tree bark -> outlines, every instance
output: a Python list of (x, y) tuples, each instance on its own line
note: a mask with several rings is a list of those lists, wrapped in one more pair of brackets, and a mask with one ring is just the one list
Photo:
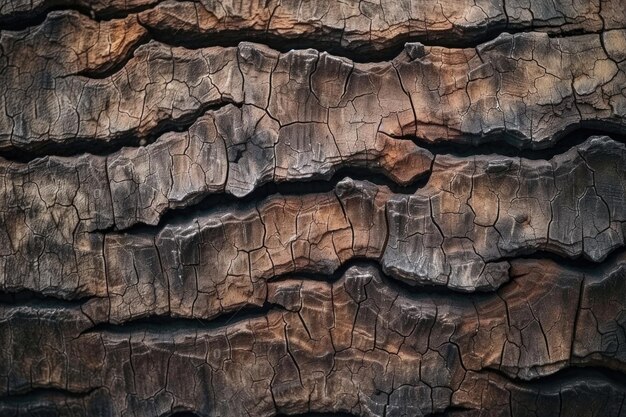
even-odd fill
[(443, 416), (626, 416), (626, 8), (621, 0), (481, 0), (369, 1), (7, 0), (0, 2), (0, 416), (6, 416)]

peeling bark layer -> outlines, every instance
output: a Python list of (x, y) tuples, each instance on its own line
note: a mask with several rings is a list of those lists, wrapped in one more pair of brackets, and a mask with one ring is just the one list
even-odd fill
[(0, 415), (125, 416), (307, 416), (329, 414), (340, 416), (626, 416), (626, 17), (621, 1), (533, 1), (461, 0), (412, 2), (283, 2), (9, 0), (0, 3), (0, 312)]

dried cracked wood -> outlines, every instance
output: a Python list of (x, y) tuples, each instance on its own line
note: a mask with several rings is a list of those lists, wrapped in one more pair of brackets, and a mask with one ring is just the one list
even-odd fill
[(328, 413), (359, 416), (626, 416), (626, 144), (626, 18), (621, 1), (536, 1), (454, 0), (442, 2), (280, 2), (7, 0), (0, 3), (0, 288), (0, 415), (265, 416)]

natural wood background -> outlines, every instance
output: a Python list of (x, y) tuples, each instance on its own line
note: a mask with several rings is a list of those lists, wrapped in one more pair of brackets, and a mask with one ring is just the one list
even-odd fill
[(0, 0), (0, 416), (276, 416), (280, 415), (423, 416), (626, 416), (626, 5), (623, 0), (223, 0)]

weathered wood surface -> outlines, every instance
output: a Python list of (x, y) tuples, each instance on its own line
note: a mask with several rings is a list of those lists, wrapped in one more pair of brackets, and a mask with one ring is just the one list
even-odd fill
[(358, 416), (626, 416), (626, 12), (621, 0), (566, 1), (460, 0), (411, 2), (317, 1), (0, 0), (0, 416), (267, 416), (332, 414)]

